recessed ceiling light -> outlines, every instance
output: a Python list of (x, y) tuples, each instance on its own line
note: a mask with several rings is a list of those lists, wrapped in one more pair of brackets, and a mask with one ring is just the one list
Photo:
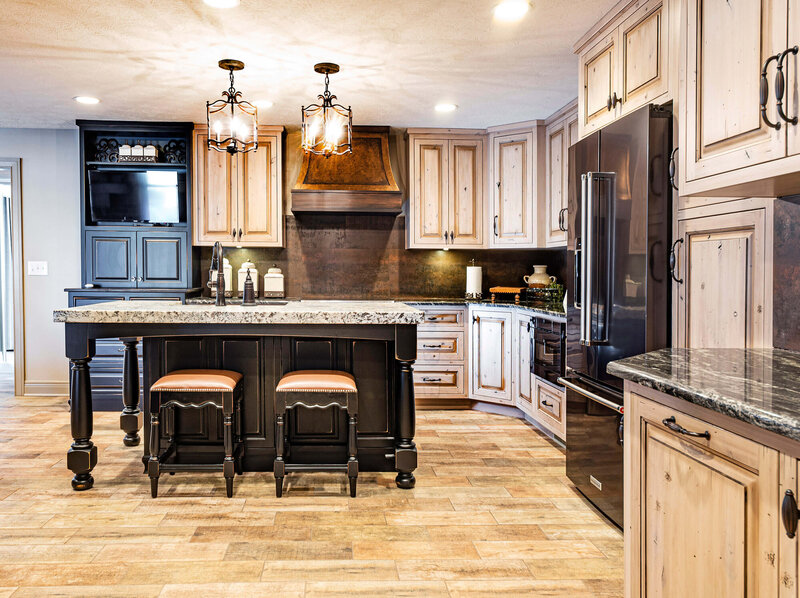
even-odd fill
[(76, 96), (72, 98), (75, 101), (82, 104), (97, 104), (101, 101), (97, 98), (89, 96)]
[(504, 0), (494, 7), (494, 18), (499, 21), (506, 22), (515, 22), (521, 20), (530, 8), (530, 4), (529, 0)]
[(215, 8), (232, 8), (237, 6), (240, 4), (240, 0), (204, 0), (205, 4)]
[(450, 103), (443, 103), (435, 105), (435, 111), (442, 113), (452, 112), (457, 109), (457, 105)]
[(254, 104), (259, 108), (267, 109), (272, 107), (274, 105), (272, 101), (264, 99), (260, 99), (255, 101)]

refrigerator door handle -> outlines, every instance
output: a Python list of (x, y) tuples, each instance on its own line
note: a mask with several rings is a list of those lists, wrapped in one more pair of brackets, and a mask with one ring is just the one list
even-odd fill
[(580, 292), (580, 341), (581, 345), (585, 345), (587, 341), (586, 328), (587, 316), (585, 306), (588, 305), (586, 301), (587, 273), (587, 269), (586, 265), (589, 260), (589, 251), (586, 245), (587, 238), (587, 191), (588, 177), (591, 175), (583, 174), (581, 176), (581, 249), (580, 272), (580, 290), (576, 285), (576, 300), (578, 291)]
[(600, 396), (565, 379), (562, 376), (557, 379), (558, 383), (575, 392), (587, 398), (620, 414), (624, 413), (624, 407)]
[[(616, 176), (614, 172), (591, 172), (586, 175), (586, 186), (585, 219), (582, 223), (583, 231), (583, 299), (584, 311), (588, 312), (582, 319), (582, 344), (586, 346), (608, 342), (609, 299), (608, 294), (612, 282), (610, 264), (606, 263), (601, 267), (597, 257), (607, 262), (611, 261), (611, 245), (614, 233), (613, 227), (614, 223), (613, 207), (614, 197), (605, 197), (605, 204), (602, 197), (597, 203), (594, 192), (595, 182), (603, 181), (614, 193)], [(597, 294), (595, 287), (595, 275), (598, 270), (608, 279), (601, 285)], [(610, 211), (601, 219), (598, 210), (605, 207)], [(598, 230), (596, 224), (603, 221), (607, 230), (602, 231)], [(601, 252), (601, 256), (595, 256), (596, 248)], [(601, 330), (602, 337), (594, 333)], [(598, 301), (594, 301), (596, 293)]]
[(576, 238), (575, 262), (574, 269), (573, 302), (574, 307), (581, 310), (582, 304), (582, 296), (580, 271), (582, 266), (582, 259), (581, 238)]

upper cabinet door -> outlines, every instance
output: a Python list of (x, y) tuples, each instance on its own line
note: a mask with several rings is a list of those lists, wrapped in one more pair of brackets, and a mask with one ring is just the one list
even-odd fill
[(579, 56), (579, 113), (581, 117), (579, 125), (581, 137), (614, 120), (618, 114), (621, 91), (618, 87), (617, 59), (618, 43), (618, 30), (615, 29)]
[(450, 245), (456, 247), (465, 247), (482, 246), (484, 237), (484, 179), (483, 175), (485, 158), (483, 139), (472, 140), (451, 140), (449, 146), (449, 217)]
[(187, 239), (188, 235), (184, 232), (165, 232), (159, 231), (145, 232), (139, 231), (137, 235), (139, 248), (137, 269), (138, 273), (137, 278), (140, 287), (155, 288), (170, 288), (175, 289), (187, 287), (187, 274), (186, 261), (188, 257)]
[(229, 245), (235, 241), (234, 231), (237, 227), (235, 195), (231, 157), (228, 153), (210, 150), (207, 145), (207, 132), (205, 127), (198, 127), (193, 131), (194, 148), (193, 165), (194, 163), (193, 208), (193, 245), (212, 245), (216, 240)]
[[(787, 117), (791, 119), (797, 116), (798, 120), (798, 125), (785, 124), (788, 144), (787, 152), (789, 156), (800, 154), (800, 54), (796, 55), (787, 55), (784, 69), (787, 74), (787, 96), (784, 102)], [(788, 46), (800, 45), (800, 0), (789, 0), (788, 39)]]
[(621, 75), (622, 115), (630, 112), (652, 101), (656, 98), (668, 92), (668, 75), (669, 61), (668, 4), (660, 0), (650, 0), (624, 20), (620, 26)]
[(534, 175), (535, 151), (533, 133), (523, 133), (497, 136), (493, 138), (493, 180), (492, 190), (494, 197), (491, 227), (492, 231), (491, 242), (492, 246), (532, 246), (536, 243), (535, 226), (535, 198)]
[(437, 248), (445, 246), (449, 235), (448, 208), (449, 144), (447, 139), (414, 138), (412, 142), (410, 166), (411, 170), (410, 182), (412, 189), (409, 214), (412, 246)]
[(569, 133), (567, 119), (556, 122), (547, 127), (545, 135), (546, 143), (546, 243), (547, 247), (566, 245), (566, 222), (567, 178), (566, 174), (568, 149), (569, 145), (567, 137)]
[[(685, 101), (683, 107), (681, 154), (685, 162), (685, 180), (690, 181), (784, 157), (786, 150), (786, 127), (784, 123), (779, 130), (768, 126), (762, 117), (759, 104), (761, 71), (768, 58), (785, 49), (787, 40), (787, 0), (688, 0), (688, 21), (685, 75)], [(775, 123), (779, 120), (774, 98), (775, 61), (769, 65), (768, 76), (770, 94), (766, 114), (770, 122)]]
[(683, 240), (679, 255), (680, 261), (678, 278), (684, 281), (676, 287), (678, 298), (678, 346), (698, 348), (757, 348), (771, 346), (772, 340), (765, 325), (765, 318), (771, 311), (766, 304), (767, 265), (765, 232), (766, 212), (763, 208), (743, 212), (696, 218), (679, 221), (679, 239)]
[(238, 176), (237, 221), (237, 235), (236, 244), (245, 247), (280, 247), (283, 243), (283, 204), (281, 179), (280, 136), (260, 135), (257, 150), (236, 156)]

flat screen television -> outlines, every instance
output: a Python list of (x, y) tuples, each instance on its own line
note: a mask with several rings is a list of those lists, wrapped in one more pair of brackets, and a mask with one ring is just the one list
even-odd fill
[(94, 223), (121, 223), (174, 224), (186, 222), (185, 206), (186, 188), (186, 171), (175, 170), (95, 169), (89, 171), (89, 198), (91, 218)]

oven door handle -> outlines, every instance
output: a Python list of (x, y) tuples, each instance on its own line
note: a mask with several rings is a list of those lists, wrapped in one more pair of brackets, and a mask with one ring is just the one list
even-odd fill
[(619, 414), (623, 414), (623, 407), (583, 388), (559, 376), (558, 382), (564, 386), (599, 404), (604, 406), (614, 411)]

